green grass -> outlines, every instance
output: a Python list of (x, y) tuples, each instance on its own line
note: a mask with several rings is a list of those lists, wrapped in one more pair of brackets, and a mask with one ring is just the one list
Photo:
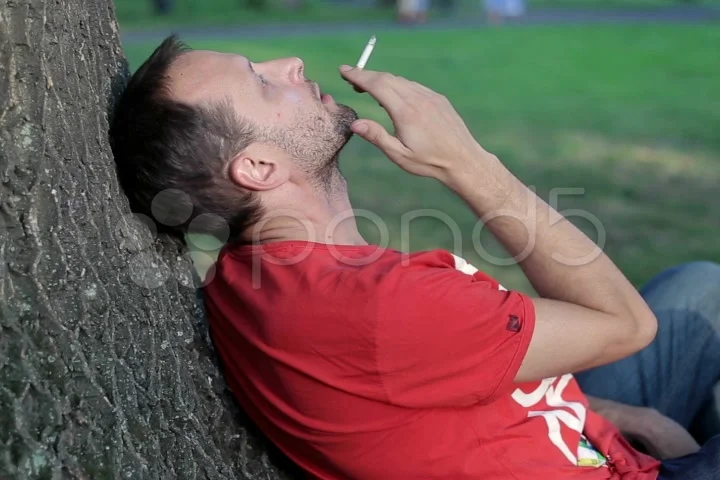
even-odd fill
[(306, 0), (306, 7), (293, 12), (286, 8), (284, 0), (267, 0), (265, 11), (258, 11), (248, 7), (245, 0), (176, 0), (177, 6), (169, 15), (157, 15), (150, 0), (116, 0), (116, 12), (120, 26), (125, 30), (151, 29), (155, 27), (179, 26), (211, 26), (252, 25), (273, 23), (358, 22), (373, 20), (393, 19), (392, 10), (387, 8), (372, 8), (335, 3), (325, 0)]
[[(170, 15), (159, 15), (155, 13), (151, 0), (116, 0), (115, 5), (120, 26), (125, 30), (150, 29), (160, 27), (252, 25), (286, 23), (357, 23), (380, 20), (390, 20), (395, 18), (395, 9), (378, 7), (380, 1), (372, 0), (306, 0), (306, 7), (295, 11), (289, 11), (284, 0), (266, 0), (267, 10), (259, 11), (249, 8), (246, 0), (176, 0), (176, 6)], [(720, 5), (720, 0), (532, 0), (528, 2), (529, 9), (558, 8), (585, 9), (646, 8), (667, 7), (689, 5)], [(456, 7), (451, 15), (462, 19), (483, 17), (482, 0), (455, 0)], [(436, 18), (448, 15), (437, 5), (433, 5), (434, 11), (431, 17)]]
[[(607, 235), (605, 250), (638, 286), (663, 269), (681, 262), (700, 259), (720, 260), (720, 198), (717, 194), (720, 179), (720, 70), (716, 48), (720, 43), (720, 30), (712, 26), (585, 26), (581, 27), (547, 27), (449, 32), (379, 32), (379, 44), (369, 66), (415, 79), (448, 96), (486, 150), (496, 153), (513, 172), (547, 199), (550, 190), (559, 187), (584, 187), (584, 195), (560, 197), (559, 210), (581, 209), (597, 217)], [(392, 247), (400, 247), (400, 216), (410, 209), (433, 208), (449, 214), (462, 229), (464, 257), (500, 278), (509, 288), (530, 289), (518, 267), (500, 267), (484, 263), (471, 245), (471, 233), (477, 221), (465, 205), (438, 183), (406, 174), (361, 139), (353, 139), (342, 156), (341, 167), (348, 178), (354, 207), (374, 211), (389, 225)], [(257, 61), (292, 55), (305, 59), (307, 75), (318, 82), (340, 102), (354, 106), (361, 116), (387, 121), (386, 115), (370, 97), (354, 93), (338, 76), (337, 65), (354, 61), (367, 35), (338, 36), (238, 42), (199, 42), (193, 46), (242, 53)], [(452, 248), (450, 231), (439, 222), (419, 221), (411, 227), (411, 249)], [(154, 45), (133, 45), (126, 50), (133, 67), (146, 57)], [(597, 239), (593, 224), (576, 216), (577, 224)], [(369, 240), (377, 240), (377, 229), (360, 221)]]
[(668, 7), (716, 6), (719, 4), (718, 0), (534, 0), (530, 0), (529, 5), (534, 8), (556, 8), (579, 9), (596, 9), (600, 10), (619, 9), (650, 9)]

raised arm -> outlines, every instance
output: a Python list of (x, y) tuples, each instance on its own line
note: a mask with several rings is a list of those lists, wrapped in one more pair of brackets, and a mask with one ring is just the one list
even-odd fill
[[(484, 150), (473, 137), (447, 98), (415, 82), (383, 72), (341, 68), (342, 75), (359, 90), (368, 92), (386, 109), (396, 127), (394, 137), (375, 121), (361, 119), (353, 124), (354, 131), (378, 147), (393, 161), (408, 172), (437, 179), (453, 190), (469, 204), (512, 256), (520, 256), (520, 265), (540, 296), (534, 300), (536, 326), (530, 346), (515, 380), (527, 381), (580, 371), (617, 360), (642, 349), (653, 340), (657, 327), (656, 319), (638, 292), (606, 255), (584, 234), (537, 196), (504, 167), (498, 158)], [(592, 253), (594, 261), (576, 262)]]

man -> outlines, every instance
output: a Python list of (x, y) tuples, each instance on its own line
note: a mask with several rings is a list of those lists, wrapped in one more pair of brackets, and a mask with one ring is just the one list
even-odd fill
[[(720, 439), (709, 439), (702, 449), (687, 430), (693, 423), (705, 426), (702, 441), (717, 433), (705, 419), (713, 417), (712, 390), (720, 378), (720, 266), (699, 262), (673, 269), (658, 277), (640, 295), (611, 261), (587, 237), (536, 196), (476, 142), (448, 100), (423, 86), (391, 74), (342, 67), (340, 75), (358, 90), (368, 92), (387, 110), (395, 125), (394, 137), (375, 121), (359, 120), (351, 108), (338, 104), (304, 76), (303, 61), (294, 58), (255, 63), (243, 56), (191, 50), (169, 37), (135, 73), (117, 107), (110, 134), (120, 178), (135, 207), (158, 219), (179, 206), (156, 201), (158, 192), (181, 190), (191, 203), (192, 217), (169, 223), (183, 233), (201, 217), (207, 230), (227, 230), (232, 240), (218, 258), (216, 278), (206, 287), (206, 306), (213, 338), (224, 365), (227, 381), (238, 400), (268, 437), (312, 477), (326, 479), (633, 479), (718, 478)], [(375, 145), (407, 172), (438, 179), (466, 201), (513, 256), (518, 256), (539, 297), (506, 291), (499, 283), (445, 250), (405, 254), (367, 244), (357, 230), (337, 156), (354, 132)], [(637, 451), (627, 439), (638, 442), (655, 457)], [(593, 261), (576, 261), (589, 255), (597, 256)]]

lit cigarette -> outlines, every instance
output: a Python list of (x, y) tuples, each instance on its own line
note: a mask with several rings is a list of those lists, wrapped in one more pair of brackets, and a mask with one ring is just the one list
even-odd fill
[(374, 34), (370, 39), (363, 51), (361, 56), (357, 63), (356, 68), (363, 69), (366, 65), (372, 53), (376, 43), (376, 37)]

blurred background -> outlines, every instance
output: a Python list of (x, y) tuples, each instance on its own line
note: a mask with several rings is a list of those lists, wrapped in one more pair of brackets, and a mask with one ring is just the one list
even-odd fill
[[(371, 97), (355, 93), (338, 75), (338, 65), (356, 62), (370, 35), (377, 34), (378, 44), (367, 68), (390, 71), (417, 81), (448, 96), (482, 146), (499, 156), (514, 173), (547, 200), (553, 188), (585, 189), (559, 195), (558, 209), (595, 239), (638, 287), (664, 268), (690, 260), (720, 260), (720, 0), (254, 0), (115, 0), (124, 46), (132, 70), (136, 69), (168, 33), (176, 32), (193, 48), (241, 53), (256, 62), (294, 55), (304, 59), (307, 75), (338, 101), (355, 107), (361, 117), (372, 118), (390, 126), (387, 116)], [(497, 278), (509, 288), (532, 291), (519, 268), (488, 261), (476, 244), (498, 257), (504, 253), (484, 232), (473, 239), (477, 221), (471, 211), (440, 183), (407, 175), (374, 148), (356, 137), (341, 155), (341, 168), (348, 179), (353, 207), (377, 213), (390, 231), (389, 247), (407, 249), (454, 248), (452, 231), (439, 220), (419, 219), (411, 224), (408, 246), (401, 239), (401, 216), (412, 209), (437, 209), (452, 217), (463, 235), (459, 254)], [(199, 271), (208, 272), (219, 244), (205, 237), (190, 239)], [(370, 221), (360, 218), (360, 226), (368, 241), (380, 241), (379, 229)]]

